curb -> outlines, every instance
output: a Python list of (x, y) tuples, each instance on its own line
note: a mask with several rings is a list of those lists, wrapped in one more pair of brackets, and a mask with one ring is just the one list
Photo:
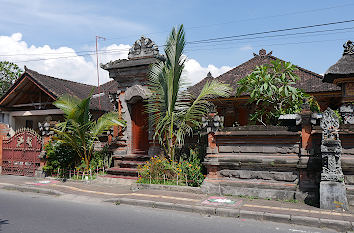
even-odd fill
[(29, 192), (45, 194), (50, 195), (59, 196), (65, 194), (61, 192), (56, 190), (49, 189), (43, 188), (29, 187), (17, 185), (3, 185), (1, 188), (1, 189), (8, 190), (24, 192)]
[(133, 183), (131, 186), (131, 190), (139, 190), (143, 189), (150, 190), (159, 190), (170, 191), (185, 192), (199, 194), (204, 194), (201, 189), (202, 188), (197, 187), (183, 186), (169, 185), (151, 184)]
[(278, 214), (265, 212), (251, 211), (239, 209), (234, 209), (217, 207), (199, 206), (188, 205), (163, 202), (159, 202), (147, 200), (143, 200), (124, 198), (119, 198), (117, 199), (111, 199), (103, 201), (108, 202), (122, 204), (138, 206), (154, 208), (179, 211), (202, 214), (202, 215), (215, 216), (237, 218), (253, 219), (260, 221), (267, 221), (290, 224), (321, 228), (325, 227), (331, 229), (341, 232), (354, 231), (354, 222), (347, 221), (326, 219), (309, 217), (305, 216), (298, 216), (286, 214)]

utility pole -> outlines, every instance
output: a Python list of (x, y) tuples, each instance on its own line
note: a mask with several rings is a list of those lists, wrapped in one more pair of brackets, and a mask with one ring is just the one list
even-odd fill
[(98, 87), (98, 96), (99, 106), (99, 110), (101, 110), (100, 95), (100, 87), (99, 72), (99, 66), (98, 51), (98, 40), (101, 39), (106, 40), (106, 38), (98, 36), (96, 36), (96, 65), (97, 65), (96, 67), (97, 71)]

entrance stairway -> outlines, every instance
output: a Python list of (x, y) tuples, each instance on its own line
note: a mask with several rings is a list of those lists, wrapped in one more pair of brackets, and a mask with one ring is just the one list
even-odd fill
[(138, 166), (143, 164), (151, 158), (145, 153), (147, 152), (143, 151), (136, 151), (134, 152), (135, 153), (122, 155), (123, 154), (113, 154), (112, 159), (113, 157), (114, 163), (113, 161), (114, 167), (107, 169), (107, 174), (111, 177), (117, 178), (132, 179), (137, 179), (138, 177)]

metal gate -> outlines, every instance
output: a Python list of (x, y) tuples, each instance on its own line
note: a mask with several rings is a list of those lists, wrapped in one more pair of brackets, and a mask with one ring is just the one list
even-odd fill
[(39, 156), (42, 149), (42, 140), (41, 136), (31, 129), (22, 128), (16, 131), (14, 136), (10, 138), (3, 140), (2, 149), (3, 164), (2, 169), (2, 174), (14, 175), (27, 176), (34, 176), (36, 170), (40, 165), (40, 160)]

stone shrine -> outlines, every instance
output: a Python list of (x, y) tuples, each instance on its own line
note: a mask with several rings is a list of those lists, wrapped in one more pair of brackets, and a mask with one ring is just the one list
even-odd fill
[(332, 109), (328, 108), (323, 114), (320, 125), (322, 129), (322, 141), (321, 145), (322, 165), (322, 169), (320, 187), (320, 208), (333, 210), (334, 209), (339, 209), (348, 210), (348, 203), (346, 195), (346, 190), (344, 182), (344, 177), (341, 166), (341, 155), (342, 151), (341, 142), (339, 138), (339, 120), (336, 114)]

